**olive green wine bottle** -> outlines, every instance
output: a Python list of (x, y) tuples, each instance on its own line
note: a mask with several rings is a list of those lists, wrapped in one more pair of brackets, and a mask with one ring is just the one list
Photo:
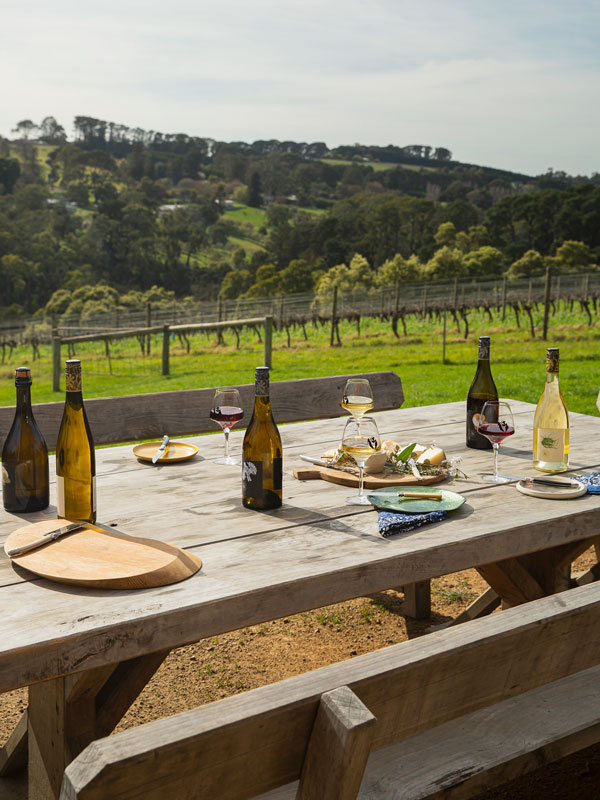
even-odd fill
[(252, 417), (245, 433), (243, 445), (242, 480), (242, 502), (245, 507), (256, 510), (266, 510), (280, 507), (282, 503), (282, 449), (281, 438), (272, 414), (269, 393), (269, 369), (265, 367), (257, 367), (255, 373), (255, 402)]
[(48, 450), (44, 439), (34, 419), (31, 402), (31, 373), (29, 367), (18, 367), (15, 373), (16, 399), (16, 410), (14, 419), (2, 451), (2, 480), (4, 508), (8, 511), (17, 512), (30, 512), (42, 510), (49, 505), (49, 479)]
[(498, 400), (498, 392), (491, 373), (490, 364), (490, 336), (479, 336), (479, 348), (477, 369), (467, 397), (466, 432), (466, 443), (467, 447), (478, 449), (492, 449), (492, 444), (488, 439), (477, 431), (475, 425), (486, 401), (493, 400)]
[(58, 517), (75, 521), (83, 521), (96, 522), (96, 478), (94, 445), (82, 398), (81, 367), (81, 360), (66, 360), (66, 400), (57, 442), (56, 461)]

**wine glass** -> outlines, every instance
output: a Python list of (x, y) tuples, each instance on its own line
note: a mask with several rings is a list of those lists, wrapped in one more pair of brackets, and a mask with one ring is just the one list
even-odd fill
[(230, 465), (240, 465), (239, 461), (229, 455), (229, 434), (232, 427), (244, 417), (244, 412), (241, 406), (241, 399), (238, 389), (230, 389), (218, 388), (215, 393), (210, 411), (210, 418), (222, 427), (225, 437), (225, 451), (224, 456), (214, 459), (214, 463)]
[(374, 419), (366, 416), (353, 417), (346, 421), (341, 444), (341, 449), (346, 453), (354, 458), (358, 465), (359, 471), (359, 493), (348, 498), (346, 502), (351, 504), (370, 505), (369, 500), (363, 491), (364, 475), (364, 465), (367, 458), (381, 449), (381, 441), (378, 429)]
[(489, 482), (506, 483), (512, 479), (506, 476), (499, 475), (497, 466), (499, 445), (507, 438), (513, 435), (515, 431), (513, 415), (510, 407), (506, 402), (495, 400), (485, 402), (476, 425), (478, 432), (486, 437), (491, 443), (494, 450), (494, 474), (482, 474), (482, 479)]
[(373, 395), (371, 387), (367, 379), (348, 379), (344, 389), (341, 406), (349, 412), (354, 418), (359, 418), (367, 411), (373, 408)]

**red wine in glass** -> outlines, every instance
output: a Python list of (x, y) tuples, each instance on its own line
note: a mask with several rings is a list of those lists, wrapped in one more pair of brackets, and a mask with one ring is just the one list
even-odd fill
[(244, 415), (244, 412), (242, 408), (235, 406), (218, 406), (210, 409), (210, 418), (222, 426), (222, 428), (231, 428), (236, 423), (243, 419)]
[(483, 423), (479, 425), (478, 432), (488, 438), (491, 443), (500, 443), (510, 436), (514, 434), (514, 427), (505, 422), (500, 422), (496, 423), (492, 422), (490, 423)]

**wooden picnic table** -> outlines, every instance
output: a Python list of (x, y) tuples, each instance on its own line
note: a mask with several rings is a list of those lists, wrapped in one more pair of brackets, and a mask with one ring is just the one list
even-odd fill
[[(465, 448), (464, 402), (380, 412), (376, 416), (383, 439), (439, 444), (451, 456), (463, 456), (461, 467), (470, 477), (442, 484), (466, 496), (467, 502), (441, 522), (388, 538), (379, 536), (375, 510), (345, 504), (348, 488), (321, 481), (297, 481), (292, 474), (301, 453), (317, 456), (339, 444), (345, 417), (281, 426), (284, 454), (284, 503), (281, 509), (263, 514), (242, 508), (240, 470), (215, 464), (210, 460), (223, 452), (223, 434), (185, 439), (198, 445), (200, 454), (190, 461), (161, 466), (137, 461), (130, 445), (97, 450), (98, 520), (130, 534), (171, 542), (202, 557), (203, 570), (181, 583), (153, 589), (125, 591), (93, 590), (47, 582), (12, 566), (2, 551), (0, 562), (0, 692), (29, 685), (29, 710), (0, 755), (0, 775), (29, 761), (29, 798), (58, 798), (63, 769), (91, 740), (109, 734), (171, 649), (207, 637), (317, 607), (475, 567), (509, 606), (568, 588), (570, 563), (598, 538), (600, 495), (588, 494), (574, 500), (558, 502), (523, 496), (514, 486), (483, 483), (478, 474), (492, 468), (493, 453)], [(500, 450), (500, 473), (522, 476), (531, 475), (531, 448), (534, 405), (512, 400), (516, 433)], [(600, 418), (571, 414), (571, 471), (590, 472), (600, 466)], [(45, 512), (26, 516), (0, 512), (0, 543), (26, 519), (33, 521), (56, 516), (54, 504)], [(242, 431), (232, 431), (231, 453), (240, 453)]]

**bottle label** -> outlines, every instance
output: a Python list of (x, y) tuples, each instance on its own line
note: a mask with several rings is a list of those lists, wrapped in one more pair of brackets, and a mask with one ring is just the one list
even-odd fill
[(490, 337), (479, 337), (479, 349), (478, 356), (479, 360), (490, 360)]
[[(263, 480), (264, 472), (264, 466), (262, 461), (258, 461), (244, 460), (242, 466), (243, 497), (263, 498), (266, 492), (272, 491), (265, 488)], [(283, 459), (281, 457), (272, 459), (272, 475), (273, 489), (277, 491), (281, 490), (282, 484), (282, 471)]]
[(565, 433), (564, 429), (551, 429), (539, 428), (537, 431), (537, 458), (539, 461), (555, 463), (564, 461), (565, 439)]
[[(64, 476), (56, 475), (57, 499), (57, 513), (59, 518), (68, 518), (67, 513), (65, 497), (65, 480)], [(96, 512), (96, 475), (92, 476), (91, 493), (92, 514)]]

